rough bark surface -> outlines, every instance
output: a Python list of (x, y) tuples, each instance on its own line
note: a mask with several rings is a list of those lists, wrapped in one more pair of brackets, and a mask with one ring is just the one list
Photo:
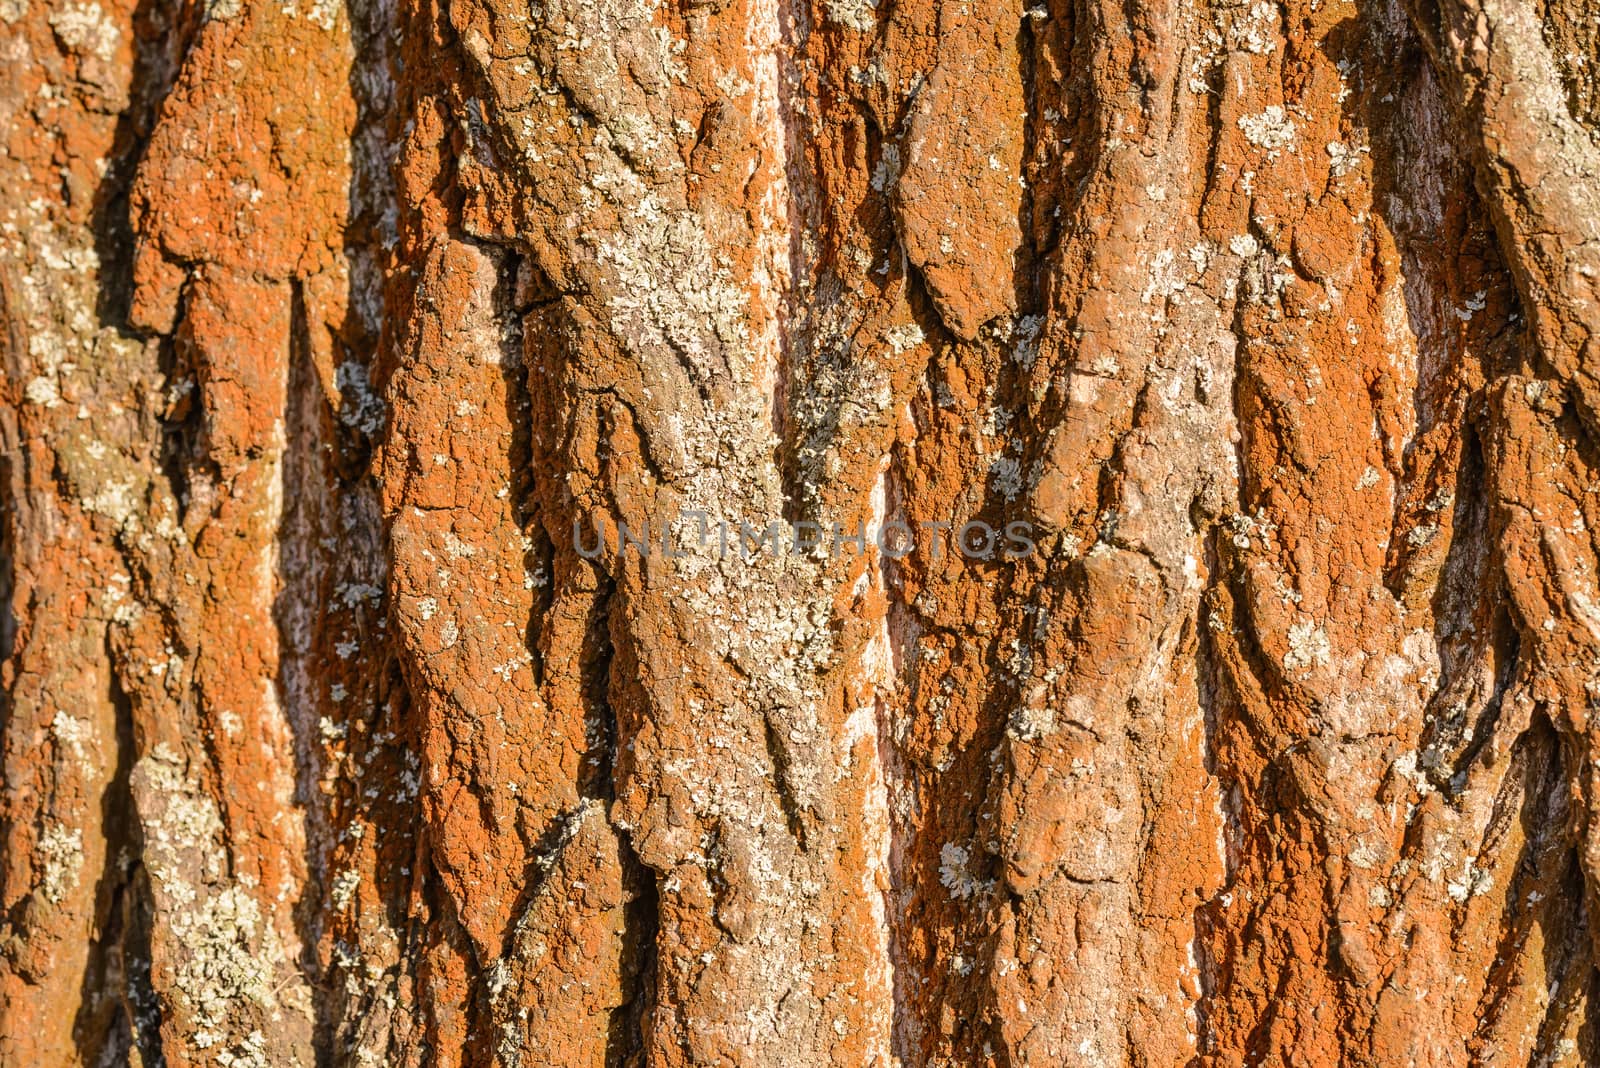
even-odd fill
[[(1600, 19), (1589, 0), (337, 0), (0, 0), (0, 776), (0, 1065), (287, 1066), (1480, 1066), (1600, 1064), (1600, 521)], [(970, 522), (1032, 531), (981, 556), (956, 544)]]

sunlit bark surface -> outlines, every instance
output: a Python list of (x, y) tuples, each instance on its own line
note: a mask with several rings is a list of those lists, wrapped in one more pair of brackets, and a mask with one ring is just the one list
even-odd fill
[(0, 0), (0, 834), (0, 1066), (675, 1068), (682, 1066), (1582, 1066), (1600, 1061), (1600, 625), (1600, 15), (1577, 0), (289, 0)]

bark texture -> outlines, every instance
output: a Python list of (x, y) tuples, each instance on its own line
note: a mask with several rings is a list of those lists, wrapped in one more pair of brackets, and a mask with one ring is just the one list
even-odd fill
[[(109, 0), (0, 0), (0, 775), (0, 1066), (438, 1066), (1574, 1066), (1600, 1060), (1600, 604), (1600, 18), (1589, 0)], [(980, 556), (955, 544), (971, 522), (1032, 532)]]

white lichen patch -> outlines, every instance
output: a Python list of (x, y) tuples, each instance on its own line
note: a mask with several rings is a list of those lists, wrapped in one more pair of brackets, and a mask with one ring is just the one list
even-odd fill
[(1247, 234), (1233, 235), (1229, 240), (1229, 250), (1235, 255), (1246, 258), (1255, 256), (1260, 250), (1261, 246), (1254, 236)]
[[(157, 881), (165, 885), (186, 882), (188, 875), (177, 867), (188, 850), (200, 850), (212, 856), (222, 837), (222, 825), (216, 804), (183, 776), (179, 757), (164, 743), (160, 743), (137, 766), (154, 794), (162, 800), (161, 812), (141, 813), (147, 838), (146, 866)], [(219, 856), (199, 874), (202, 878), (221, 874)]]
[(1460, 873), (1446, 882), (1446, 892), (1451, 899), (1459, 903), (1465, 902), (1469, 898), (1487, 893), (1493, 884), (1492, 875), (1487, 871), (1478, 867), (1473, 859), (1469, 858), (1464, 861)]
[(40, 875), (39, 890), (51, 903), (59, 904), (78, 886), (83, 860), (81, 831), (53, 821), (46, 828), (39, 841), (37, 849)]
[(1021, 492), (1023, 487), (1022, 467), (1018, 461), (1010, 457), (998, 457), (990, 466), (990, 480), (995, 491), (1000, 494), (1008, 501), (1014, 500)]
[(82, 54), (91, 54), (108, 62), (115, 53), (121, 34), (119, 27), (108, 18), (98, 2), (78, 3), (69, 2), (53, 9), (47, 18), (58, 39), (72, 51)]
[(911, 350), (922, 344), (925, 339), (925, 334), (921, 327), (914, 323), (906, 323), (895, 326), (884, 333), (884, 339), (894, 353), (898, 355)]
[(877, 24), (875, 7), (871, 0), (826, 0), (825, 9), (830, 20), (860, 32), (872, 32)]
[(1283, 657), (1283, 665), (1286, 671), (1297, 671), (1314, 666), (1326, 665), (1330, 661), (1331, 647), (1325, 628), (1312, 622), (1299, 622), (1290, 626), (1288, 634), (1288, 648)]
[(1226, 39), (1228, 47), (1257, 55), (1267, 55), (1275, 50), (1279, 38), (1281, 17), (1278, 5), (1267, 0), (1258, 0), (1239, 11), (1226, 31)]
[(1356, 168), (1359, 164), (1361, 155), (1369, 150), (1366, 146), (1348, 144), (1341, 141), (1332, 141), (1325, 148), (1330, 159), (1331, 173), (1336, 177), (1342, 177)]
[(1173, 249), (1162, 249), (1156, 253), (1151, 262), (1147, 284), (1141, 295), (1141, 302), (1147, 304), (1154, 302), (1162, 303), (1182, 292), (1188, 286), (1189, 280), (1186, 264)]
[(969, 867), (971, 858), (968, 848), (947, 842), (941, 847), (939, 876), (941, 884), (947, 889), (952, 899), (963, 900), (981, 893), (984, 889), (984, 883), (972, 874)]
[(1354, 867), (1364, 870), (1374, 869), (1382, 860), (1382, 850), (1379, 844), (1362, 837), (1358, 837), (1347, 853), (1348, 858)]
[(1432, 543), (1439, 531), (1439, 527), (1435, 524), (1422, 524), (1409, 531), (1406, 537), (1406, 544), (1412, 548), (1422, 548)]
[(1281, 105), (1270, 105), (1261, 114), (1242, 116), (1237, 120), (1237, 125), (1251, 144), (1267, 150), (1270, 157), (1279, 151), (1292, 148), (1295, 141), (1295, 125)]
[(1031, 370), (1039, 355), (1041, 338), (1045, 321), (1042, 315), (1026, 315), (1018, 319), (1013, 333), (1014, 343), (1012, 359), (1025, 370)]
[(1047, 705), (1031, 704), (1020, 706), (1013, 711), (1008, 721), (1008, 732), (1013, 738), (1024, 741), (1035, 741), (1054, 731), (1056, 724), (1055, 710)]
[(330, 900), (335, 910), (343, 912), (351, 903), (361, 882), (360, 871), (352, 868), (339, 872), (332, 881), (330, 889)]
[(273, 1005), (273, 966), (267, 954), (259, 953), (256, 946), (266, 932), (258, 902), (242, 887), (235, 885), (203, 900), (195, 908), (175, 910), (170, 919), (172, 937), (187, 952), (177, 971), (177, 998), (190, 1012), (195, 1029), (191, 1036), (195, 1047), (206, 1050), (227, 1041), (229, 1020), (242, 1002), (267, 1010)]
[(379, 587), (367, 583), (353, 582), (340, 584), (336, 591), (336, 598), (347, 608), (353, 608), (365, 602), (375, 605), (382, 600), (383, 590)]
[(270, 1068), (272, 1062), (267, 1053), (265, 1035), (259, 1030), (253, 1030), (238, 1042), (216, 1054), (216, 1062), (223, 1068)]
[(68, 757), (87, 778), (93, 775), (94, 767), (85, 748), (85, 742), (92, 742), (92, 728), (87, 721), (78, 719), (59, 709), (51, 722), (51, 735), (58, 748), (58, 757)]
[(61, 403), (61, 399), (56, 381), (52, 377), (36, 376), (27, 383), (24, 392), (24, 398), (28, 403), (49, 408), (56, 407)]
[(262, 1021), (281, 1018), (287, 1006), (280, 973), (294, 974), (287, 954), (250, 881), (229, 877), (225, 849), (226, 836), (217, 806), (187, 769), (184, 759), (165, 743), (159, 743), (134, 766), (131, 780), (146, 845), (144, 860), (151, 879), (168, 974), (162, 984), (171, 990), (190, 1044), (217, 1063), (250, 1068), (278, 1063), (259, 1031)]
[(139, 504), (136, 493), (137, 481), (131, 477), (120, 480), (109, 480), (103, 483), (90, 495), (80, 500), (78, 505), (88, 512), (104, 516), (112, 521), (120, 530), (134, 514)]
[(377, 434), (383, 427), (386, 417), (386, 404), (373, 388), (367, 367), (359, 363), (346, 361), (339, 364), (335, 372), (335, 384), (339, 392), (338, 414), (341, 422), (369, 436)]
[(343, 5), (335, 0), (314, 0), (307, 13), (308, 20), (323, 29), (329, 31), (333, 30), (337, 23), (339, 14), (343, 9)]

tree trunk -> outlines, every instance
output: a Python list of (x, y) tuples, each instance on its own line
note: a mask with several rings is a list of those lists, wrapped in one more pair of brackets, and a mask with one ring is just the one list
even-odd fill
[(0, 0), (0, 284), (4, 850), (0, 866), (0, 1066), (862, 1066), (1597, 1065), (1600, 1045), (1600, 655), (1600, 23), (1589, 0), (1065, 0), (907, 1), (639, 0)]

